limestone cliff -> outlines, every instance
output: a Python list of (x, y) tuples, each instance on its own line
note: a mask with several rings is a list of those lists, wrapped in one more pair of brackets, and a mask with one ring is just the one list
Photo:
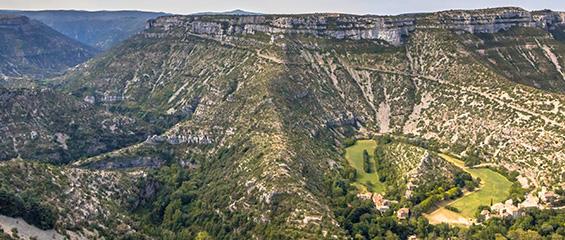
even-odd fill
[(153, 38), (171, 30), (176, 34), (186, 33), (220, 38), (228, 36), (263, 33), (271, 35), (271, 38), (276, 38), (280, 34), (304, 34), (337, 39), (349, 39), (358, 40), (362, 39), (377, 40), (383, 40), (395, 45), (401, 44), (411, 32), (419, 28), (434, 28), (466, 31), (472, 33), (493, 33), (508, 29), (515, 26), (524, 27), (539, 27), (548, 29), (565, 24), (565, 17), (563, 13), (549, 11), (529, 12), (519, 8), (501, 8), (471, 11), (448, 11), (430, 14), (419, 14), (392, 16), (360, 16), (341, 14), (276, 15), (237, 16), (166, 16), (148, 21), (146, 27), (149, 31), (145, 35)]

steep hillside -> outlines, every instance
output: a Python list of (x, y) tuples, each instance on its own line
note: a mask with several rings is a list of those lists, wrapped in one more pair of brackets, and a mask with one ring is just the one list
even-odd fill
[[(245, 83), (240, 76), (252, 77), (258, 73), (238, 72), (239, 68), (254, 65), (246, 61), (255, 58), (289, 70), (279, 78), (277, 74), (269, 74), (275, 94), (292, 99), (276, 104), (292, 104), (279, 109), (288, 111), (284, 118), (303, 119), (302, 113), (310, 115), (303, 128), (314, 134), (322, 127), (338, 127), (342, 125), (361, 125), (376, 132), (411, 134), (438, 141), (450, 147), (458, 154), (462, 152), (461, 146), (466, 146), (470, 152), (480, 148), (483, 160), (540, 167), (557, 161), (563, 155), (561, 146), (563, 126), (562, 94), (551, 94), (514, 84), (493, 69), (449, 31), (438, 29), (419, 29), (412, 33), (405, 47), (395, 47), (377, 42), (324, 39), (306, 35), (290, 36), (274, 40), (259, 33), (243, 35), (200, 35), (196, 38), (190, 27), (185, 35), (180, 23), (162, 29), (156, 27), (130, 41), (120, 49), (82, 67), (67, 76), (63, 88), (83, 96), (106, 94), (120, 96), (126, 104), (137, 104), (172, 114), (206, 107), (206, 88), (217, 89), (215, 100), (235, 101), (232, 95)], [(223, 50), (213, 54), (207, 52), (217, 46), (209, 44), (219, 44)], [(315, 99), (311, 106), (300, 102), (311, 98)], [(172, 17), (162, 22), (169, 24), (180, 19)], [(223, 83), (213, 86), (205, 86), (221, 79)], [(508, 126), (502, 130), (495, 130), (499, 126)], [(552, 179), (559, 180), (561, 176), (553, 175)], [(543, 129), (540, 133), (531, 129)], [(539, 133), (547, 137), (538, 138)], [(277, 69), (269, 66), (268, 71)], [(514, 131), (521, 134), (507, 134)], [(139, 47), (146, 51), (136, 51)]]
[(0, 11), (0, 13), (22, 15), (41, 22), (71, 38), (100, 50), (106, 50), (137, 33), (142, 31), (147, 20), (161, 16), (166, 15), (165, 13), (153, 12), (131, 11), (98, 11), (94, 12), (66, 10), (26, 11), (9, 11)]
[[(414, 44), (407, 48), (411, 53), (413, 69), (420, 81), (428, 82), (428, 87), (437, 86), (427, 90), (433, 99), (426, 110), (422, 111), (415, 129), (404, 128), (402, 132), (420, 135), (428, 139), (434, 139), (451, 146), (452, 152), (469, 155), (478, 150), (480, 157), (489, 162), (501, 163), (507, 168), (519, 170), (537, 184), (563, 184), (562, 169), (563, 165), (559, 163), (564, 154), (563, 143), (564, 119), (563, 105), (564, 97), (560, 94), (551, 94), (512, 83), (487, 67), (454, 38), (444, 32), (438, 31), (414, 33)], [(531, 167), (539, 170), (539, 172), (530, 171)]]
[(483, 34), (476, 36), (467, 34), (461, 36), (463, 42), (479, 56), (483, 58), (482, 60), (501, 74), (513, 81), (545, 90), (555, 92), (565, 92), (565, 71), (563, 66), (565, 66), (565, 43), (557, 39), (557, 36), (549, 32), (534, 28), (520, 28), (516, 27), (499, 33), (489, 34)]
[(439, 187), (448, 190), (457, 184), (455, 182), (456, 176), (461, 175), (463, 171), (440, 157), (436, 154), (419, 147), (400, 142), (379, 145), (379, 151), (381, 151), (380, 161), (381, 175), (384, 181), (389, 187), (388, 193), (396, 193), (398, 198), (404, 197), (415, 202), (420, 202), (428, 192), (434, 191)]
[[(74, 165), (89, 168), (120, 168), (120, 161), (127, 162), (145, 157), (170, 156), (168, 164), (177, 163), (187, 169), (195, 182), (173, 184), (172, 189), (133, 213), (145, 224), (148, 233), (182, 239), (205, 231), (218, 238), (297, 238), (342, 237), (346, 234), (331, 208), (327, 182), (346, 166), (339, 143), (346, 137), (358, 134), (386, 134), (416, 136), (444, 151), (517, 170), (537, 186), (563, 187), (565, 127), (565, 96), (518, 84), (510, 80), (462, 40), (465, 34), (494, 33), (517, 26), (544, 29), (538, 25), (562, 21), (533, 18), (531, 13), (517, 9), (493, 9), (484, 11), (438, 13), (420, 16), (382, 17), (339, 15), (263, 16), (172, 16), (150, 21), (145, 32), (51, 82), (58, 89), (126, 113), (138, 108), (180, 118), (179, 122), (163, 134), (149, 138), (145, 142), (78, 162)], [(438, 158), (410, 157), (421, 161), (426, 172), (451, 172), (449, 167), (433, 169)], [(419, 165), (414, 161), (398, 167), (398, 174)], [(167, 197), (177, 191), (190, 191), (189, 197)]]
[(1, 125), (0, 148), (0, 160), (7, 160), (18, 157), (58, 164), (68, 163), (81, 157), (85, 157), (94, 155), (143, 140), (149, 134), (156, 130), (151, 130), (147, 124), (140, 120), (107, 112), (92, 105), (78, 100), (72, 97), (49, 90), (18, 90), (10, 91), (0, 87), (0, 121)]
[[(140, 203), (135, 199), (141, 201), (145, 197), (149, 198), (154, 192), (156, 186), (149, 183), (144, 188), (140, 188), (140, 182), (148, 180), (138, 172), (123, 173), (125, 172), (95, 171), (58, 167), (47, 164), (20, 160), (0, 162), (0, 205), (2, 209), (2, 215), (17, 217), (23, 217), (29, 223), (44, 229), (55, 229), (57, 233), (38, 237), (45, 239), (51, 239), (51, 235), (59, 237), (54, 239), (82, 239), (124, 236), (135, 234), (136, 230), (131, 218), (127, 216), (127, 209)], [(39, 205), (30, 217), (26, 217), (26, 213), (18, 213), (28, 207), (32, 203)], [(26, 228), (17, 229), (21, 236), (27, 236)], [(0, 225), (6, 224), (4, 221), (0, 221)]]
[(92, 48), (71, 39), (41, 23), (23, 16), (5, 15), (0, 15), (0, 85), (11, 86), (34, 86), (32, 79), (44, 78), (60, 73), (69, 68), (79, 64), (93, 57), (97, 51)]
[[(202, 222), (212, 218), (223, 218), (225, 223), (233, 222), (240, 218), (253, 219), (248, 226), (254, 231), (241, 231), (242, 236), (263, 235), (310, 236), (321, 231), (331, 234), (340, 234), (329, 208), (321, 196), (323, 172), (330, 169), (340, 157), (337, 152), (329, 152), (328, 145), (331, 141), (327, 131), (317, 133), (315, 129), (295, 128), (295, 123), (325, 129), (323, 126), (314, 126), (312, 122), (295, 122), (296, 115), (300, 116), (310, 108), (296, 109), (295, 104), (308, 100), (305, 87), (288, 86), (289, 78), (299, 79), (298, 72), (268, 58), (259, 57), (254, 49), (239, 48), (191, 36), (188, 41), (173, 39), (162, 41), (140, 38), (132, 40), (117, 52), (110, 53), (97, 61), (92, 62), (93, 70), (108, 82), (92, 81), (79, 90), (87, 94), (94, 89), (119, 95), (125, 95), (124, 105), (138, 104), (171, 113), (195, 111), (191, 119), (180, 123), (164, 134), (167, 138), (190, 139), (194, 137), (205, 136), (210, 142), (195, 142), (181, 141), (163, 144), (176, 146), (178, 159), (191, 159), (187, 156), (199, 154), (209, 157), (196, 162), (203, 182), (199, 195), (204, 213), (219, 212), (213, 216), (200, 216)], [(132, 49), (129, 44), (143, 44), (143, 52)], [(115, 75), (114, 68), (134, 70), (122, 71), (123, 77)], [(315, 134), (328, 142), (318, 142), (311, 139)], [(109, 88), (96, 88), (98, 83)], [(141, 61), (130, 61), (125, 59), (145, 59)], [(302, 94), (290, 92), (301, 89)], [(113, 57), (121, 60), (108, 62)], [(111, 71), (113, 75), (103, 76)], [(174, 89), (171, 93), (164, 89)], [(282, 225), (287, 226), (276, 231)], [(104, 66), (108, 71), (101, 71)]]

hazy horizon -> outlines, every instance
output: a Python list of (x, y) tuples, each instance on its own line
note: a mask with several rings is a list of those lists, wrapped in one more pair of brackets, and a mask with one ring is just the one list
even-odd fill
[(176, 14), (187, 14), (199, 12), (220, 12), (238, 9), (246, 11), (270, 14), (290, 14), (327, 12), (338, 13), (361, 14), (393, 15), (407, 13), (431, 12), (455, 9), (477, 9), (499, 7), (519, 7), (529, 10), (549, 9), (559, 11), (565, 11), (565, 1), (533, 0), (512, 1), (506, 0), (479, 0), (464, 2), (447, 2), (435, 0), (431, 1), (407, 0), (391, 2), (387, 1), (353, 0), (347, 2), (335, 0), (324, 1), (316, 0), (306, 2), (297, 0), (291, 0), (283, 2), (270, 3), (257, 0), (242, 0), (238, 1), (220, 0), (213, 0), (209, 1), (201, 0), (184, 1), (172, 0), (151, 1), (147, 0), (136, 1), (132, 0), (104, 0), (88, 1), (60, 0), (30, 0), (24, 2), (20, 0), (3, 0), (0, 4), (0, 9), (7, 10), (68, 10), (91, 11), (126, 11), (130, 10), (160, 12)]

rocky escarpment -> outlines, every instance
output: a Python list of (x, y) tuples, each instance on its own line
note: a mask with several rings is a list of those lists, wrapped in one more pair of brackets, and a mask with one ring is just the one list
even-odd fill
[(215, 38), (220, 38), (237, 35), (262, 33), (271, 35), (271, 39), (275, 39), (281, 34), (305, 34), (336, 39), (369, 40), (383, 40), (395, 45), (400, 45), (410, 33), (419, 28), (436, 28), (467, 31), (473, 33), (493, 33), (516, 26), (525, 27), (539, 27), (548, 29), (565, 24), (565, 17), (563, 13), (548, 11), (530, 12), (517, 8), (502, 8), (470, 11), (449, 11), (430, 14), (390, 16), (359, 16), (339, 14), (321, 14), (286, 16), (282, 15), (240, 16), (167, 16), (148, 21), (145, 36), (156, 37), (171, 33), (180, 34), (186, 33), (209, 36)]
[[(409, 17), (405, 18), (363, 17), (347, 15), (304, 15), (300, 16), (250, 16), (232, 17), (188, 16), (178, 16), (164, 17), (149, 21), (146, 27), (151, 30), (168, 30), (178, 28), (190, 33), (218, 37), (243, 34), (254, 34), (258, 33), (277, 34), (308, 34), (338, 39), (380, 39), (388, 41), (392, 43), (399, 44), (404, 36), (408, 34), (410, 30), (414, 29), (414, 19)], [(147, 36), (155, 36), (154, 34), (148, 33)]]

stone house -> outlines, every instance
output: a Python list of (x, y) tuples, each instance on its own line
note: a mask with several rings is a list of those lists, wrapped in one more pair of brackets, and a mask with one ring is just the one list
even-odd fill
[(374, 193), (372, 197), (372, 200), (377, 210), (384, 212), (390, 209), (389, 205), (390, 203), (387, 199), (383, 199), (385, 198), (380, 194), (378, 193)]
[(518, 204), (518, 208), (522, 209), (523, 208), (539, 207), (539, 198), (535, 196), (536, 195), (530, 193), (530, 194), (527, 195), (525, 200), (521, 203)]
[(359, 199), (364, 200), (370, 200), (372, 196), (372, 193), (368, 192), (364, 193), (359, 193), (356, 195)]
[(491, 214), (489, 210), (485, 209), (481, 211), (480, 214), (483, 218), (484, 216), (484, 220), (487, 220), (491, 218)]
[(408, 208), (402, 208), (398, 210), (396, 214), (398, 219), (402, 219), (400, 220), (407, 219), (409, 217), (410, 209)]
[(491, 207), (491, 212), (494, 216), (503, 218), (504, 217), (515, 217), (519, 216), (520, 212), (519, 208), (513, 205), (513, 202), (511, 198), (504, 203), (497, 203), (492, 206)]

